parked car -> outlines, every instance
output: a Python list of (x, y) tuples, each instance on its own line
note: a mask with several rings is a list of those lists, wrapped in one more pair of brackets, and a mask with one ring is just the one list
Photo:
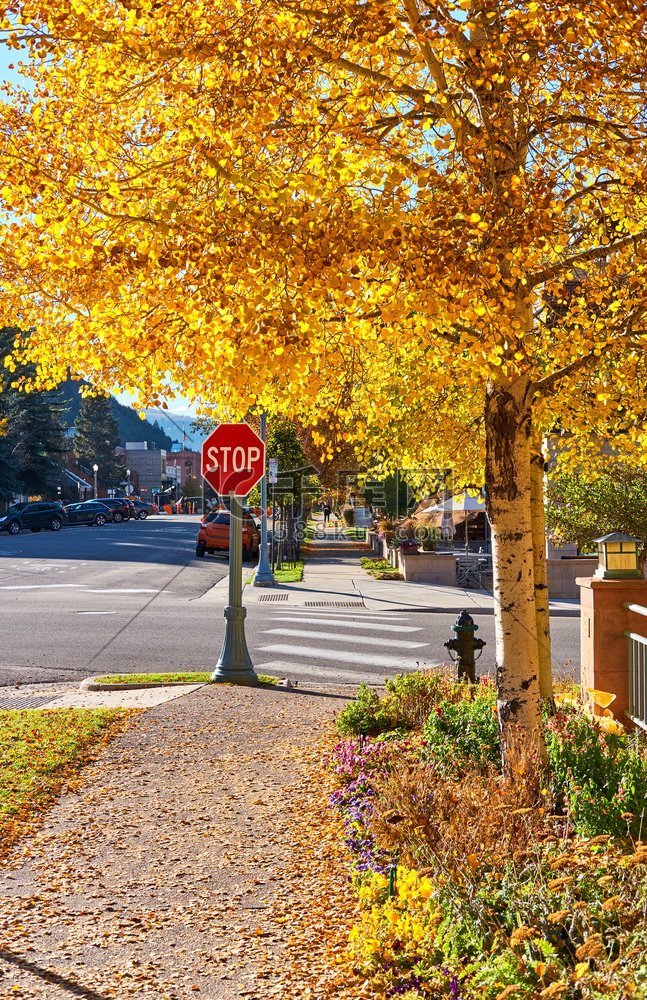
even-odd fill
[(67, 523), (70, 525), (77, 524), (81, 524), (102, 526), (108, 521), (112, 521), (114, 514), (113, 510), (101, 501), (95, 500), (91, 500), (85, 502), (69, 505), (64, 508), (67, 515)]
[(56, 532), (67, 522), (67, 515), (59, 503), (38, 501), (11, 505), (4, 516), (0, 518), (0, 531), (5, 530), (11, 534), (18, 534), (24, 527), (36, 532), (45, 528)]
[[(216, 510), (205, 515), (200, 522), (196, 546), (196, 555), (201, 558), (207, 553), (212, 554), (217, 551), (229, 552), (230, 513), (225, 510)], [(260, 534), (253, 515), (248, 511), (244, 509), (243, 514), (242, 533), (243, 559), (250, 559), (259, 551)]]
[(128, 499), (124, 498), (105, 498), (101, 497), (99, 500), (113, 511), (113, 518), (114, 522), (120, 522), (134, 517), (134, 507)]
[(157, 507), (151, 503), (143, 500), (136, 499), (131, 501), (135, 510), (134, 516), (138, 519), (146, 519), (151, 514), (157, 514), (158, 512)]

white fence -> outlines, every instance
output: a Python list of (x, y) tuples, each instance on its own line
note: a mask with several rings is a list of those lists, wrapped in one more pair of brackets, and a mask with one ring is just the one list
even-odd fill
[[(628, 641), (628, 663), (629, 673), (628, 680), (629, 702), (628, 715), (637, 726), (647, 730), (647, 637), (630, 631), (624, 631)], [(625, 603), (625, 609), (637, 614), (647, 617), (647, 607), (630, 603)]]

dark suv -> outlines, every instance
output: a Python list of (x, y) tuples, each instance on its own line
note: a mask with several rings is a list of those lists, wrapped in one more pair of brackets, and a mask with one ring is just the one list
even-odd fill
[(124, 498), (106, 498), (100, 497), (100, 502), (113, 510), (113, 518), (114, 522), (119, 522), (129, 519), (134, 516), (134, 507), (128, 499)]
[(6, 514), (0, 518), (0, 531), (5, 530), (11, 534), (18, 534), (22, 528), (30, 528), (34, 533), (44, 528), (57, 532), (67, 521), (66, 513), (58, 503), (52, 502), (31, 502), (15, 504), (9, 507)]

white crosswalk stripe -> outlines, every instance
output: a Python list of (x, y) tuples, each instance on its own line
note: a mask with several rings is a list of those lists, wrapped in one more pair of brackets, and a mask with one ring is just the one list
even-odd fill
[(321, 649), (316, 647), (277, 643), (259, 647), (260, 651), (276, 654), (280, 654), (295, 657), (320, 659), (343, 663), (384, 667), (397, 670), (408, 669), (414, 670), (419, 664), (419, 660), (404, 657), (386, 656), (370, 653), (360, 653), (343, 650)]
[(428, 647), (422, 627), (408, 624), (408, 615), (398, 612), (368, 613), (361, 611), (343, 612), (331, 610), (327, 613), (303, 608), (275, 608), (268, 626), (262, 633), (267, 643), (258, 647), (258, 651), (271, 657), (274, 666), (278, 665), (295, 676), (313, 674), (322, 680), (357, 683), (361, 681), (379, 682), (381, 670), (388, 674), (418, 669), (426, 660), (425, 652)]
[[(275, 628), (266, 630), (265, 634), (278, 635), (288, 637), (297, 637), (339, 642), (348, 640), (347, 636), (334, 633), (312, 630), (288, 629)], [(364, 645), (377, 646), (381, 648), (388, 647), (406, 649), (413, 649), (425, 646), (426, 642), (415, 642), (371, 636), (369, 637), (352, 635), (352, 642)]]
[(333, 625), (353, 629), (357, 629), (366, 630), (371, 629), (376, 631), (410, 633), (422, 631), (422, 628), (388, 623), (367, 622), (363, 620), (349, 619), (299, 616), (281, 614), (280, 616), (276, 616), (278, 620), (299, 623), (326, 625)]

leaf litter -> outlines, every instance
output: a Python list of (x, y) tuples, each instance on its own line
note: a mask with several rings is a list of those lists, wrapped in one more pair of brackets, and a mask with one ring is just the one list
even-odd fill
[(75, 994), (96, 1000), (133, 997), (177, 1000), (196, 995), (222, 1000), (280, 997), (291, 1000), (350, 1000), (367, 995), (342, 960), (356, 905), (348, 883), (345, 847), (328, 802), (327, 782), (322, 774), (322, 743), (343, 700), (300, 692), (213, 686), (148, 711), (112, 743), (86, 772), (86, 782), (51, 808), (41, 829), (15, 847), (0, 875), (0, 997), (63, 999)]

